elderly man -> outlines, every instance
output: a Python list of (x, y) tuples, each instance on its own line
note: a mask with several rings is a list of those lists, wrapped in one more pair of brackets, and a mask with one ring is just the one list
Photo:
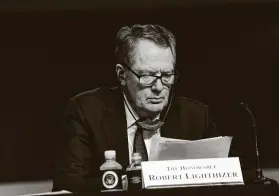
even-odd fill
[(157, 25), (134, 25), (130, 27), (122, 27), (117, 34), (115, 55), (117, 61), (116, 72), (120, 85), (113, 88), (100, 88), (82, 93), (72, 98), (69, 103), (65, 113), (65, 141), (57, 163), (54, 178), (54, 189), (62, 189), (72, 191), (85, 191), (99, 188), (99, 167), (104, 162), (104, 150), (115, 150), (117, 154), (117, 160), (124, 168), (128, 166), (133, 152), (141, 152), (143, 160), (148, 161), (152, 140), (156, 135), (173, 138), (192, 140), (217, 136), (214, 122), (209, 112), (207, 105), (191, 99), (177, 96), (174, 90), (174, 85), (178, 77), (178, 73), (175, 66), (176, 58), (176, 43), (174, 35), (164, 27)]

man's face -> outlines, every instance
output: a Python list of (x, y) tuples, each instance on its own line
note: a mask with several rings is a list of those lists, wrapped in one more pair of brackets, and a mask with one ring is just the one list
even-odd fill
[[(170, 90), (170, 86), (164, 86), (159, 78), (155, 83), (155, 84), (149, 87), (144, 87), (139, 83), (139, 79), (130, 71), (127, 70), (126, 84), (128, 95), (131, 101), (133, 106), (140, 115), (148, 116), (152, 116), (162, 111), (168, 102)], [(174, 69), (173, 58), (170, 48), (163, 48), (148, 40), (140, 40), (137, 45), (134, 56), (134, 64), (129, 67), (139, 75), (155, 75), (159, 76), (166, 73), (173, 73)]]

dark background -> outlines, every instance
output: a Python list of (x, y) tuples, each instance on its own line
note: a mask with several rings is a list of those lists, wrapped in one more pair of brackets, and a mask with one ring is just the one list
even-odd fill
[(95, 88), (101, 85), (116, 85), (115, 68), (113, 53), (116, 33), (121, 26), (137, 23), (151, 23), (160, 24), (172, 30), (177, 39), (177, 65), (181, 73), (177, 88), (181, 95), (197, 99), (209, 105), (216, 119), (219, 132), (223, 135), (231, 135), (235, 136), (234, 143), (241, 151), (240, 155), (248, 162), (253, 165), (255, 159), (253, 133), (251, 117), (240, 105), (240, 101), (246, 101), (256, 117), (260, 140), (261, 160), (264, 167), (279, 167), (278, 122), (278, 103), (276, 103), (275, 68), (278, 64), (279, 36), (279, 6), (277, 2), (253, 1), (224, 3), (200, 1), (180, 4), (176, 1), (172, 4), (168, 4), (164, 0), (162, 4), (127, 4), (123, 1), (119, 4), (98, 4), (89, 3), (77, 6), (73, 4), (39, 4), (34, 2), (31, 4), (2, 2), (0, 12), (0, 57), (1, 72), (0, 147), (0, 181), (17, 181), (42, 180), (51, 178), (53, 161), (57, 143), (61, 137), (60, 132), (60, 116), (69, 98), (83, 91)]

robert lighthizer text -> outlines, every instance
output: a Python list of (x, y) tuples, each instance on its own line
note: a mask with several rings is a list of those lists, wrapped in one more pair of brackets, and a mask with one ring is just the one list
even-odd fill
[(209, 178), (233, 178), (238, 177), (238, 174), (235, 172), (213, 172), (215, 173), (210, 173), (192, 174), (187, 174), (189, 173), (181, 174), (163, 175), (149, 175), (149, 180), (152, 181), (177, 180), (195, 179), (199, 179), (204, 178), (202, 179)]

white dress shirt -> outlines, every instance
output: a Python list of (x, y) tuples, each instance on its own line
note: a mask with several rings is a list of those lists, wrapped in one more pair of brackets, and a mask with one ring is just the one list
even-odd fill
[[(129, 159), (131, 164), (131, 159), (133, 151), (133, 146), (135, 133), (137, 129), (137, 125), (135, 123), (139, 118), (139, 116), (138, 116), (130, 105), (125, 95), (124, 93), (124, 98), (128, 106), (124, 103), (125, 109), (126, 118), (127, 126), (128, 145), (129, 151)], [(160, 136), (160, 129), (159, 129), (154, 132), (155, 131), (143, 131), (143, 136), (147, 151), (149, 157), (150, 154), (150, 151), (152, 140), (155, 136)], [(159, 119), (160, 115), (159, 115), (153, 120)], [(132, 116), (131, 112), (133, 113), (133, 115)], [(130, 113), (129, 109), (130, 109), (131, 111)], [(133, 116), (134, 115), (134, 118)]]

